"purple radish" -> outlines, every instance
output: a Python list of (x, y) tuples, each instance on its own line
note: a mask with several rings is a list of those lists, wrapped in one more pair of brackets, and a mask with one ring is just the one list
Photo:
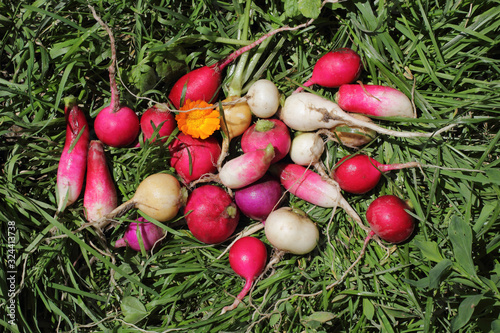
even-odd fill
[(392, 87), (377, 85), (346, 84), (341, 86), (336, 94), (335, 99), (340, 108), (347, 112), (360, 113), (360, 114), (385, 117), (396, 117), (415, 118), (413, 106), (409, 98), (402, 92)]
[[(356, 52), (349, 48), (341, 48), (327, 53), (318, 60), (314, 66), (312, 76), (304, 85), (305, 88), (315, 84), (328, 88), (334, 88), (339, 87), (344, 84), (352, 83), (358, 78), (361, 72), (362, 68), (361, 58)], [(304, 89), (300, 87), (294, 92), (299, 92)]]
[(119, 239), (115, 242), (115, 248), (123, 247), (127, 246), (136, 251), (141, 251), (141, 242), (147, 252), (148, 251), (151, 250), (157, 241), (163, 238), (165, 234), (164, 230), (160, 227), (142, 217), (141, 217), (134, 222), (129, 224), (124, 234), (123, 238)]
[(279, 181), (266, 174), (262, 178), (250, 185), (241, 189), (236, 190), (234, 194), (234, 198), (237, 205), (241, 212), (252, 219), (259, 220), (264, 222), (267, 217), (272, 211), (278, 207), (283, 194), (283, 191)]
[(291, 137), (288, 128), (281, 120), (275, 119), (260, 119), (243, 133), (241, 140), (241, 147), (244, 153), (250, 152), (259, 149), (263, 149), (270, 143), (273, 145), (275, 156), (271, 162), (274, 163), (284, 158), (289, 152), (291, 144)]

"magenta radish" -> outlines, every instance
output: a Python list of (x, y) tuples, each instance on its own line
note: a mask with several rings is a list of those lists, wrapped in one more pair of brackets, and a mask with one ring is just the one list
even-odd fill
[(221, 314), (236, 308), (238, 305), (248, 293), (257, 277), (262, 273), (265, 267), (267, 259), (267, 250), (265, 244), (257, 238), (248, 236), (239, 239), (233, 244), (229, 252), (229, 263), (234, 272), (245, 279), (245, 284), (243, 288), (236, 298), (232, 305), (224, 307)]
[(346, 156), (338, 161), (333, 171), (333, 178), (345, 192), (356, 194), (363, 194), (373, 189), (378, 183), (383, 173), (393, 170), (399, 170), (405, 168), (418, 167), (419, 163), (415, 162), (411, 162), (400, 164), (383, 164), (368, 156), (359, 154), (361, 155), (352, 155)]
[(432, 137), (450, 129), (456, 124), (449, 125), (431, 133), (409, 132), (403, 132), (387, 129), (379, 126), (371, 122), (364, 121), (356, 118), (344, 111), (336, 103), (317, 95), (306, 92), (293, 94), (286, 98), (285, 102), (279, 114), (280, 119), (290, 128), (297, 131), (315, 131), (319, 129), (330, 129), (342, 124), (370, 129), (382, 134), (398, 137)]
[(74, 203), (78, 198), (81, 192), (84, 181), (87, 162), (87, 158), (89, 141), (89, 127), (85, 115), (81, 110), (76, 103), (76, 97), (70, 96), (64, 99), (65, 105), (66, 133), (64, 148), (59, 161), (57, 173), (57, 184), (58, 212), (62, 212), (66, 207)]
[(274, 163), (284, 158), (289, 152), (291, 144), (291, 140), (289, 131), (286, 125), (281, 121), (277, 119), (259, 119), (256, 123), (249, 127), (243, 134), (241, 140), (241, 148), (244, 153), (254, 151), (258, 149), (264, 149), (269, 143), (273, 145), (275, 155), (271, 163)]
[(320, 135), (314, 132), (302, 132), (295, 136), (292, 141), (289, 154), (292, 161), (296, 164), (305, 166), (310, 165), (315, 165), (319, 161), (324, 150), (324, 143)]
[(179, 133), (176, 138), (169, 147), (171, 154), (170, 165), (173, 167), (184, 182), (189, 183), (200, 178), (204, 174), (217, 172), (217, 168), (216, 164), (221, 152), (221, 148), (215, 137), (211, 136), (206, 139), (198, 139), (182, 133)]
[(117, 207), (117, 192), (107, 162), (103, 145), (99, 140), (91, 140), (88, 152), (86, 182), (83, 204), (86, 218), (89, 222), (98, 220), (112, 211)]
[(253, 83), (245, 96), (247, 102), (249, 106), (251, 111), (256, 117), (261, 118), (269, 118), (275, 115), (278, 110), (280, 102), (280, 95), (278, 89), (275, 84), (271, 81), (266, 79), (261, 79)]
[(283, 193), (281, 186), (278, 180), (273, 178), (268, 175), (264, 175), (262, 178), (248, 186), (235, 191), (234, 195), (234, 199), (241, 212), (250, 218), (264, 222), (268, 215), (279, 206)]
[(94, 129), (96, 134), (100, 141), (109, 146), (114, 147), (126, 147), (132, 144), (137, 138), (140, 131), (140, 126), (139, 119), (136, 113), (128, 107), (120, 105), (120, 94), (117, 86), (115, 77), (116, 73), (116, 53), (114, 37), (110, 28), (104, 23), (91, 6), (89, 6), (92, 12), (94, 17), (107, 32), (110, 38), (111, 56), (111, 64), (108, 69), (110, 82), (111, 96), (110, 105), (102, 109), (94, 120)]
[(340, 108), (347, 112), (360, 113), (365, 115), (369, 115), (385, 117), (398, 117), (415, 118), (413, 106), (410, 100), (405, 94), (398, 90), (388, 86), (356, 84), (346, 84), (341, 86), (336, 94), (335, 99)]
[[(153, 107), (148, 108), (141, 117), (140, 122), (141, 129), (144, 135), (144, 140), (152, 139), (152, 143), (157, 139), (152, 137), (156, 130), (159, 138), (162, 138), (161, 141), (166, 142), (168, 138), (172, 133), (175, 129), (177, 125), (176, 123), (174, 114), (172, 112), (160, 110), (160, 108), (156, 106), (151, 106)], [(157, 129), (161, 126), (161, 127), (158, 131)]]
[(369, 206), (366, 213), (366, 217), (369, 224), (374, 233), (382, 239), (395, 244), (400, 243), (408, 239), (413, 233), (415, 226), (415, 219), (406, 211), (411, 209), (406, 202), (399, 198), (393, 195), (384, 195), (374, 200)]
[[(336, 88), (342, 85), (354, 82), (360, 75), (362, 68), (361, 58), (356, 52), (349, 48), (340, 48), (327, 53), (318, 60), (314, 66), (312, 76), (304, 85), (306, 87), (316, 84), (328, 88)], [(300, 87), (294, 92), (299, 92), (304, 89)]]
[(114, 248), (126, 247), (127, 246), (136, 251), (141, 251), (141, 245), (143, 246), (145, 251), (151, 250), (158, 241), (162, 239), (165, 235), (164, 230), (160, 227), (142, 217), (137, 219), (138, 222), (129, 223), (123, 237), (119, 239), (115, 242)]
[(270, 142), (265, 149), (258, 149), (241, 155), (225, 163), (221, 169), (218, 176), (221, 183), (228, 188), (233, 189), (239, 189), (251, 184), (264, 176), (268, 169), (274, 156), (274, 148)]
[(319, 232), (317, 227), (307, 215), (300, 209), (288, 207), (282, 207), (270, 213), (266, 220), (264, 229), (266, 237), (271, 244), (278, 250), (294, 254), (302, 255), (311, 252), (316, 246), (319, 240)]
[(237, 206), (229, 194), (219, 186), (213, 185), (204, 185), (193, 190), (187, 200), (184, 210), (187, 215), (185, 218), (189, 229), (195, 238), (204, 243), (209, 244), (215, 244), (223, 242), (229, 238), (235, 230), (239, 221), (239, 211)]

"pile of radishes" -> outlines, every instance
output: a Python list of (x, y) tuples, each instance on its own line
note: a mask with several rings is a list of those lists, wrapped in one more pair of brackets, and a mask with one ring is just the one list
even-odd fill
[[(343, 48), (326, 53), (315, 65), (311, 78), (280, 104), (280, 93), (275, 83), (266, 79), (256, 81), (245, 96), (228, 96), (222, 104), (221, 129), (206, 139), (195, 138), (177, 131), (174, 116), (185, 99), (200, 99), (210, 102), (218, 101), (224, 67), (242, 52), (223, 62), (193, 70), (175, 83), (169, 94), (170, 103), (155, 105), (146, 110), (141, 117), (130, 109), (119, 104), (119, 95), (114, 78), (114, 66), (110, 65), (111, 103), (100, 111), (94, 122), (94, 128), (99, 140), (89, 141), (89, 125), (73, 98), (66, 102), (67, 138), (58, 172), (58, 212), (75, 202), (83, 187), (86, 169), (86, 182), (84, 199), (85, 215), (89, 222), (81, 228), (92, 225), (102, 232), (117, 217), (136, 209), (149, 219), (132, 215), (136, 221), (123, 228), (123, 237), (114, 243), (116, 248), (127, 246), (138, 251), (150, 251), (166, 235), (160, 226), (182, 217), (194, 238), (203, 243), (218, 246), (236, 238), (230, 245), (229, 258), (231, 267), (248, 282), (232, 306), (224, 307), (223, 312), (236, 307), (250, 289), (252, 283), (263, 271), (268, 260), (266, 246), (283, 253), (303, 255), (314, 250), (324, 233), (304, 211), (289, 205), (290, 195), (321, 207), (343, 210), (368, 233), (368, 239), (376, 235), (387, 242), (399, 243), (408, 239), (414, 231), (415, 224), (408, 203), (393, 195), (381, 196), (370, 204), (366, 214), (367, 228), (342, 193), (364, 194), (374, 189), (384, 172), (418, 166), (416, 162), (386, 165), (362, 154), (355, 154), (342, 158), (330, 171), (322, 162), (326, 140), (334, 140), (348, 147), (358, 147), (373, 140), (376, 133), (406, 137), (430, 137), (432, 133), (397, 132), (378, 126), (365, 116), (416, 117), (412, 104), (405, 94), (391, 87), (356, 83), (362, 71), (361, 57), (351, 49)], [(149, 176), (140, 183), (131, 199), (119, 205), (114, 182), (105, 157), (106, 146), (124, 149), (147, 149), (157, 139), (169, 153), (168, 166)], [(334, 102), (309, 91), (314, 84), (337, 90)], [(262, 239), (238, 232), (247, 224), (242, 219), (259, 222), (253, 230), (264, 229)], [(228, 154), (228, 145), (236, 140), (241, 146), (241, 154)], [(141, 132), (143, 139), (137, 144)], [(175, 173), (167, 172), (170, 166)]]

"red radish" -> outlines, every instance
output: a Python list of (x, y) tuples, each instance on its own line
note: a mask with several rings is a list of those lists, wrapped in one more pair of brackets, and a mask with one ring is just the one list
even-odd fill
[(111, 100), (110, 105), (102, 109), (97, 116), (94, 122), (94, 129), (97, 136), (104, 144), (113, 147), (125, 147), (130, 145), (136, 140), (140, 130), (139, 118), (133, 110), (125, 106), (120, 106), (120, 96), (115, 77), (116, 73), (116, 56), (115, 41), (110, 28), (104, 23), (91, 6), (89, 6), (92, 12), (94, 17), (108, 33), (110, 39), (111, 53), (111, 64), (108, 69), (110, 82), (111, 96)]
[(363, 194), (373, 189), (378, 183), (383, 173), (393, 170), (397, 170), (405, 168), (417, 167), (420, 164), (416, 162), (410, 162), (402, 164), (383, 164), (368, 156), (359, 154), (361, 155), (349, 155), (338, 161), (335, 168), (333, 171), (333, 177), (334, 179), (344, 191), (355, 194)]
[[(327, 53), (318, 60), (314, 66), (312, 76), (304, 85), (306, 87), (317, 84), (323, 87), (332, 88), (340, 87), (341, 85), (354, 82), (360, 75), (362, 68), (361, 58), (356, 52), (349, 48), (340, 48)], [(299, 92), (304, 89), (300, 87), (294, 92)]]
[(141, 117), (140, 122), (141, 129), (144, 135), (144, 140), (151, 139), (153, 143), (157, 138), (151, 138), (157, 129), (161, 126), (161, 127), (157, 132), (158, 136), (160, 137), (162, 142), (166, 142), (168, 138), (175, 129), (177, 125), (175, 119), (175, 117), (173, 113), (169, 111), (163, 111), (157, 106), (153, 106), (148, 108)]
[(250, 152), (259, 149), (263, 149), (270, 143), (273, 145), (275, 156), (271, 162), (274, 163), (284, 158), (289, 152), (291, 144), (291, 140), (289, 131), (286, 125), (281, 120), (275, 119), (260, 119), (243, 133), (241, 140), (241, 147), (244, 153)]
[(288, 207), (282, 207), (269, 214), (265, 224), (265, 231), (266, 237), (271, 244), (278, 250), (294, 254), (302, 255), (311, 252), (316, 246), (319, 240), (319, 232), (317, 227), (307, 215), (300, 209)]
[(369, 224), (374, 233), (382, 239), (392, 243), (400, 243), (408, 239), (414, 231), (415, 225), (415, 220), (406, 210), (410, 209), (407, 203), (401, 199), (393, 195), (384, 195), (374, 200), (369, 206), (366, 213), (366, 217)]
[(197, 139), (183, 133), (179, 133), (174, 141), (169, 147), (172, 155), (170, 160), (170, 164), (176, 171), (186, 184), (198, 179), (203, 175), (207, 173), (213, 173), (217, 171), (216, 164), (222, 149), (215, 137), (211, 136), (206, 139)]
[(257, 220), (264, 221), (271, 212), (278, 207), (283, 193), (283, 192), (279, 181), (273, 178), (268, 175), (264, 175), (261, 179), (250, 185), (241, 189), (236, 190), (234, 194), (235, 202), (242, 213), (251, 218)]
[(87, 157), (89, 141), (89, 127), (85, 115), (80, 109), (76, 103), (76, 97), (70, 96), (64, 99), (65, 105), (66, 134), (65, 144), (60, 159), (57, 172), (58, 212), (62, 212), (65, 208), (75, 202), (78, 198), (81, 192), (84, 181), (87, 162)]
[(274, 147), (269, 143), (265, 149), (258, 149), (241, 155), (227, 162), (221, 169), (219, 173), (219, 178), (221, 183), (228, 188), (233, 189), (239, 189), (251, 184), (264, 176), (268, 169), (274, 156)]
[(320, 129), (330, 129), (342, 124), (374, 130), (379, 133), (399, 137), (432, 137), (450, 129), (456, 124), (449, 125), (431, 133), (409, 132), (403, 132), (387, 129), (379, 126), (371, 122), (365, 121), (354, 117), (340, 108), (336, 103), (317, 95), (306, 92), (301, 93), (293, 94), (287, 97), (279, 115), (280, 119), (290, 128), (297, 131), (314, 131)]
[(160, 227), (142, 217), (137, 219), (138, 222), (131, 223), (128, 225), (123, 238), (119, 239), (115, 242), (115, 248), (124, 247), (128, 246), (129, 247), (136, 251), (141, 251), (141, 243), (146, 251), (151, 250), (156, 243), (165, 236), (164, 230)]
[(110, 171), (108, 167), (103, 145), (99, 140), (92, 140), (88, 149), (87, 167), (86, 184), (83, 204), (85, 208), (85, 216), (88, 221), (96, 221), (112, 211), (117, 207), (117, 192)]
[(397, 117), (416, 118), (411, 101), (404, 93), (392, 87), (377, 85), (346, 84), (341, 86), (336, 94), (335, 99), (340, 108), (344, 111), (376, 116), (389, 117)]
[(223, 189), (219, 186), (213, 185), (204, 185), (195, 189), (189, 196), (184, 210), (187, 214), (185, 218), (189, 229), (195, 238), (204, 243), (209, 244), (221, 243), (229, 238), (235, 230), (238, 224), (239, 218), (239, 210), (230, 195)]
[(221, 314), (234, 309), (249, 292), (255, 279), (264, 271), (267, 259), (267, 249), (263, 242), (256, 238), (248, 236), (238, 239), (232, 246), (229, 252), (229, 263), (234, 272), (245, 279), (245, 284), (243, 288), (236, 298), (232, 305), (224, 307)]
[(193, 100), (203, 100), (209, 103), (216, 98), (220, 89), (222, 78), (222, 72), (225, 68), (229, 64), (242, 54), (250, 50), (261, 43), (268, 38), (282, 31), (295, 30), (299, 27), (291, 28), (286, 26), (281, 28), (273, 30), (250, 44), (234, 52), (224, 59), (210, 66), (204, 66), (194, 70), (184, 75), (175, 83), (170, 92), (168, 98), (177, 110), (182, 106), (182, 102), (188, 99)]

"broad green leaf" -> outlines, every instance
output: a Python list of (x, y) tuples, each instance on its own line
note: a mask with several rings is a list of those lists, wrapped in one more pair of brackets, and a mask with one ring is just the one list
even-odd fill
[(299, 9), (298, 2), (297, 0), (285, 0), (285, 12), (288, 17), (294, 17), (299, 15), (300, 13)]
[(442, 261), (443, 259), (442, 255), (441, 254), (437, 243), (433, 241), (428, 241), (416, 240), (413, 242), (421, 251), (423, 256), (430, 260), (438, 263)]
[(458, 314), (455, 316), (451, 322), (451, 332), (455, 332), (465, 326), (469, 321), (473, 313), (475, 308), (483, 297), (482, 293), (477, 295), (469, 296), (464, 299), (459, 306), (458, 310)]
[(302, 319), (302, 322), (304, 325), (314, 329), (319, 327), (320, 325), (329, 321), (335, 318), (337, 316), (336, 315), (330, 312), (318, 311), (320, 312), (315, 312), (308, 316)]
[(452, 261), (448, 259), (444, 259), (431, 269), (429, 273), (429, 288), (434, 288), (432, 289), (438, 288), (442, 275), (453, 265)]
[(302, 15), (303, 15), (308, 18), (316, 18), (319, 16), (320, 12), (321, 4), (321, 0), (298, 0), (298, 8)]
[(459, 266), (470, 276), (476, 276), (475, 266), (472, 257), (472, 231), (469, 225), (462, 219), (456, 216), (453, 216), (450, 223), (448, 230), (448, 234), (453, 247), (454, 258)]
[(141, 301), (136, 298), (132, 296), (126, 296), (121, 303), (121, 308), (124, 316), (123, 320), (129, 323), (133, 324), (137, 323), (146, 317), (148, 314), (145, 307), (141, 302)]
[(375, 309), (373, 305), (371, 300), (368, 298), (363, 298), (363, 314), (370, 320), (372, 320), (375, 313)]

